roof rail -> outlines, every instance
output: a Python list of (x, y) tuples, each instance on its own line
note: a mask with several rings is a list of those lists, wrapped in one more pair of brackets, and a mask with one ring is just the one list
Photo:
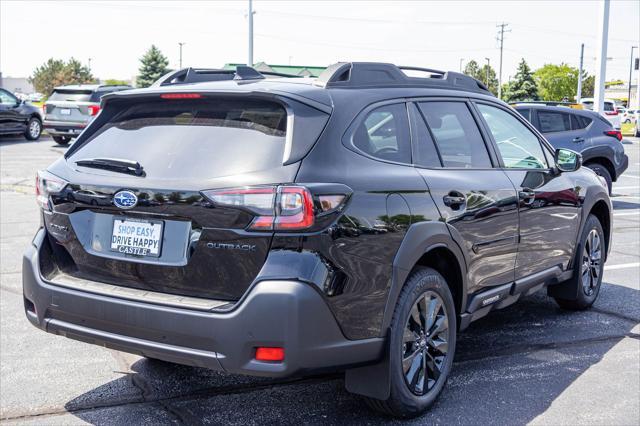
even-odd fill
[(153, 83), (152, 87), (158, 87), (179, 84), (185, 84), (201, 82), (205, 82), (227, 80), (252, 80), (263, 79), (267, 76), (288, 77), (300, 77), (298, 76), (268, 71), (264, 72), (259, 72), (252, 67), (246, 66), (237, 66), (236, 70), (220, 69), (193, 68), (191, 67), (169, 72)]
[[(359, 62), (344, 62), (331, 65), (317, 78), (316, 83), (327, 88), (356, 88), (379, 87), (426, 87), (460, 89), (486, 93), (490, 93), (484, 84), (469, 76), (460, 73), (448, 71), (448, 72), (426, 68), (403, 66), (385, 63)], [(418, 71), (427, 73), (429, 77), (410, 77), (404, 71)]]

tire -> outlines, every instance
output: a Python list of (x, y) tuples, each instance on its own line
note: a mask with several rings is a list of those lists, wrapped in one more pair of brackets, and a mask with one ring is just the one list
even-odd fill
[(42, 124), (40, 120), (35, 117), (31, 117), (27, 123), (27, 127), (24, 133), (24, 137), (28, 140), (33, 141), (39, 139), (42, 132)]
[[(452, 295), (445, 279), (434, 269), (419, 267), (411, 274), (399, 296), (392, 320), (389, 340), (390, 388), (389, 398), (384, 401), (365, 397), (365, 401), (372, 409), (387, 415), (404, 418), (410, 418), (421, 414), (433, 404), (443, 389), (452, 366), (456, 340), (456, 314)], [(435, 308), (435, 318), (419, 314), (423, 312), (429, 313), (431, 307)], [(405, 372), (413, 381), (405, 379)], [(423, 372), (427, 372), (425, 381)], [(426, 333), (419, 332), (426, 329)]]
[(601, 285), (604, 265), (605, 247), (605, 239), (602, 227), (598, 219), (593, 215), (589, 215), (582, 231), (580, 242), (576, 250), (574, 261), (574, 273), (568, 284), (574, 289), (578, 297), (574, 300), (568, 300), (556, 297), (555, 300), (561, 308), (569, 310), (585, 310), (592, 306), (598, 296)]
[(71, 138), (66, 136), (53, 136), (53, 139), (57, 144), (62, 145), (66, 145), (70, 142)]
[(612, 191), (612, 183), (613, 183), (611, 175), (605, 166), (598, 163), (593, 163), (585, 165), (592, 170), (598, 175), (603, 177), (606, 181), (608, 189), (608, 194), (611, 195)]

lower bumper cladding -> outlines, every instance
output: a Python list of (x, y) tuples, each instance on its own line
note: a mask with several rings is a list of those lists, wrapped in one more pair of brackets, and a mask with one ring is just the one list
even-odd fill
[[(113, 349), (177, 363), (248, 375), (282, 377), (301, 374), (306, 372), (345, 368), (374, 362), (381, 357), (384, 340), (380, 338), (359, 340), (346, 339), (321, 295), (308, 284), (296, 281), (263, 281), (254, 285), (240, 302), (229, 312), (216, 312), (182, 308), (145, 302), (61, 286), (45, 281), (39, 274), (38, 247), (44, 237), (39, 234), (24, 254), (23, 263), (23, 288), (27, 318), (35, 326), (51, 333)], [(262, 361), (256, 360), (258, 348), (281, 348), (282, 358)]]

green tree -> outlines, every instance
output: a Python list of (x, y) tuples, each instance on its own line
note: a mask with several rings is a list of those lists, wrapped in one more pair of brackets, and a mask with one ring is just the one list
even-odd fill
[(143, 56), (140, 60), (141, 64), (139, 71), (139, 75), (137, 78), (137, 87), (148, 87), (163, 75), (170, 71), (168, 68), (169, 61), (156, 46), (152, 45), (148, 51)]
[(508, 83), (504, 91), (505, 87), (503, 85), (503, 94), (504, 100), (508, 102), (521, 101), (535, 101), (539, 99), (538, 92), (538, 88), (530, 68), (523, 58), (519, 64), (517, 72), (513, 80)]
[(464, 74), (465, 74), (472, 77), (476, 79), (479, 79), (480, 68), (478, 64), (475, 60), (470, 60), (465, 66), (464, 70)]
[(106, 79), (104, 82), (104, 84), (109, 85), (128, 85), (129, 83), (129, 82), (125, 80), (115, 79)]
[(584, 71), (583, 78), (582, 89), (581, 93), (581, 97), (586, 98), (590, 98), (594, 97), (595, 81), (595, 76), (589, 75)]
[(56, 86), (72, 84), (82, 84), (95, 82), (95, 79), (88, 68), (72, 57), (68, 62), (58, 59), (50, 58), (47, 62), (36, 68), (29, 79), (29, 81), (34, 87), (36, 91), (44, 94), (49, 95)]
[[(498, 90), (498, 81), (495, 70), (490, 66), (486, 64), (481, 68), (475, 60), (470, 60), (466, 65), (464, 70), (464, 74), (468, 75), (485, 84), (490, 91), (495, 94)], [(488, 82), (487, 79), (487, 67), (488, 69)]]
[(539, 94), (543, 101), (561, 101), (563, 98), (574, 99), (576, 94), (579, 70), (564, 63), (558, 65), (552, 64), (547, 64), (540, 68), (534, 72), (534, 79), (538, 87)]

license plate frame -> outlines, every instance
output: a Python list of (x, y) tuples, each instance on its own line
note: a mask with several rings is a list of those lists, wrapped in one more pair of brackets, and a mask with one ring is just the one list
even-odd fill
[[(112, 227), (109, 246), (111, 251), (138, 258), (159, 258), (162, 253), (164, 230), (164, 222), (159, 220), (152, 220), (124, 217), (114, 217), (112, 221)], [(124, 242), (129, 242), (133, 243), (134, 238), (146, 239), (146, 236), (138, 234), (138, 229), (143, 229), (153, 228), (157, 233), (158, 237), (153, 239), (152, 242), (157, 240), (157, 252), (153, 252), (153, 248), (147, 248), (134, 244), (125, 244), (115, 242), (114, 237), (119, 236), (132, 239)], [(120, 232), (116, 235), (116, 226), (120, 225), (133, 226), (137, 229), (131, 231), (131, 234), (124, 235)]]

